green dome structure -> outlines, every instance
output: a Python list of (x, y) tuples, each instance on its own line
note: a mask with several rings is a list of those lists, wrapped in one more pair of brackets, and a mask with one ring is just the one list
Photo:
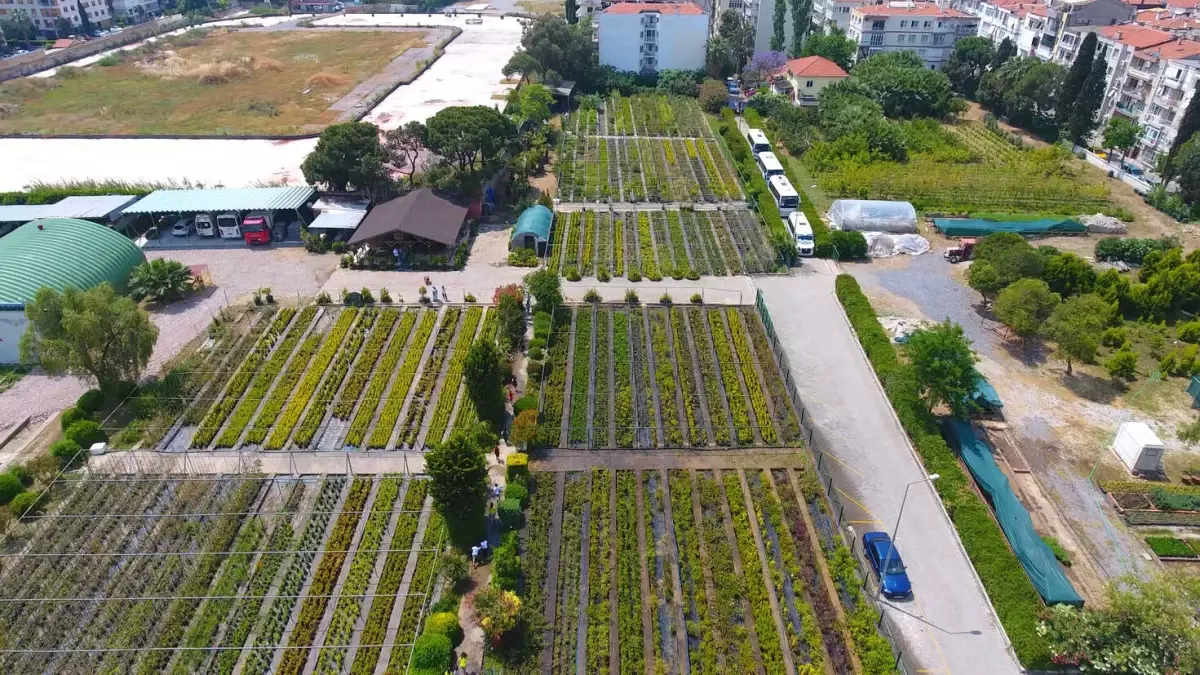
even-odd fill
[(130, 271), (147, 259), (142, 251), (125, 236), (105, 226), (84, 220), (63, 218), (36, 220), (21, 226), (0, 240), (0, 305), (9, 310), (20, 309), (44, 286), (61, 290), (68, 286), (86, 289), (107, 281), (119, 292), (125, 292)]
[(510, 240), (510, 249), (515, 251), (522, 248), (532, 249), (542, 254), (549, 238), (553, 215), (550, 209), (542, 205), (535, 205), (528, 208), (521, 214), (514, 228), (513, 234)]

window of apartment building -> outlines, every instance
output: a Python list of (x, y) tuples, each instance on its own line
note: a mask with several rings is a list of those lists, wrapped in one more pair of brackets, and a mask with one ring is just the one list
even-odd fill
[(908, 20), (903, 20), (899, 23), (901, 28), (906, 28), (908, 24)]
[(927, 44), (929, 41), (929, 34), (921, 34), (920, 39), (921, 37), (920, 42), (923, 44)]
[(1152, 126), (1148, 126), (1143, 135), (1143, 140), (1148, 143), (1152, 144), (1156, 142), (1161, 134), (1161, 130)]
[(914, 34), (909, 34), (908, 36), (908, 40), (907, 40), (910, 44), (914, 43), (916, 39), (916, 35)]
[(883, 45), (883, 34), (873, 34), (870, 36), (869, 43), (872, 45)]
[(923, 27), (926, 28), (930, 28), (932, 24), (932, 21), (924, 21)]
[(937, 28), (942, 28), (943, 26), (943, 22), (939, 20), (937, 23)]
[(814, 81), (812, 80), (807, 80), (805, 86), (807, 88), (812, 88), (814, 85)]
[(876, 20), (872, 22), (872, 30), (880, 31), (885, 29), (885, 23), (887, 22), (883, 21)]
[(935, 34), (933, 37), (933, 45), (943, 45), (945, 41), (945, 34)]
[(1161, 116), (1165, 110), (1161, 106), (1154, 104), (1156, 105), (1152, 105), (1151, 110), (1152, 115), (1157, 116)]

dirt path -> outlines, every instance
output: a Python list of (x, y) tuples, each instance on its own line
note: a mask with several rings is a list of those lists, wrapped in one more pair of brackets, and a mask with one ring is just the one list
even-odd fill
[(456, 649), (456, 653), (466, 652), (468, 660), (468, 671), (473, 672), (482, 672), (486, 636), (476, 617), (474, 605), (474, 597), (489, 584), (491, 573), (491, 563), (485, 564), (478, 565), (470, 571), (471, 589), (463, 598), (458, 607), (459, 626), (463, 629), (464, 636), (462, 641)]

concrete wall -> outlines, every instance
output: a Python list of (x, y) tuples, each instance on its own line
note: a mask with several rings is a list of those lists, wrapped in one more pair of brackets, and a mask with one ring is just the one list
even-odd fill
[(23, 311), (13, 311), (0, 311), (0, 363), (7, 364), (19, 363), (19, 343), (28, 323)]

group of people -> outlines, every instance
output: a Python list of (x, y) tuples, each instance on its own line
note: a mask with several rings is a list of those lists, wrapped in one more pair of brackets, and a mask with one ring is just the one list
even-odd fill
[(439, 289), (437, 285), (432, 284), (429, 276), (424, 276), (424, 285), (430, 289), (431, 289), (432, 298), (433, 302), (449, 302), (449, 297), (448, 292), (444, 284), (441, 287), (441, 300), (439, 300)]

